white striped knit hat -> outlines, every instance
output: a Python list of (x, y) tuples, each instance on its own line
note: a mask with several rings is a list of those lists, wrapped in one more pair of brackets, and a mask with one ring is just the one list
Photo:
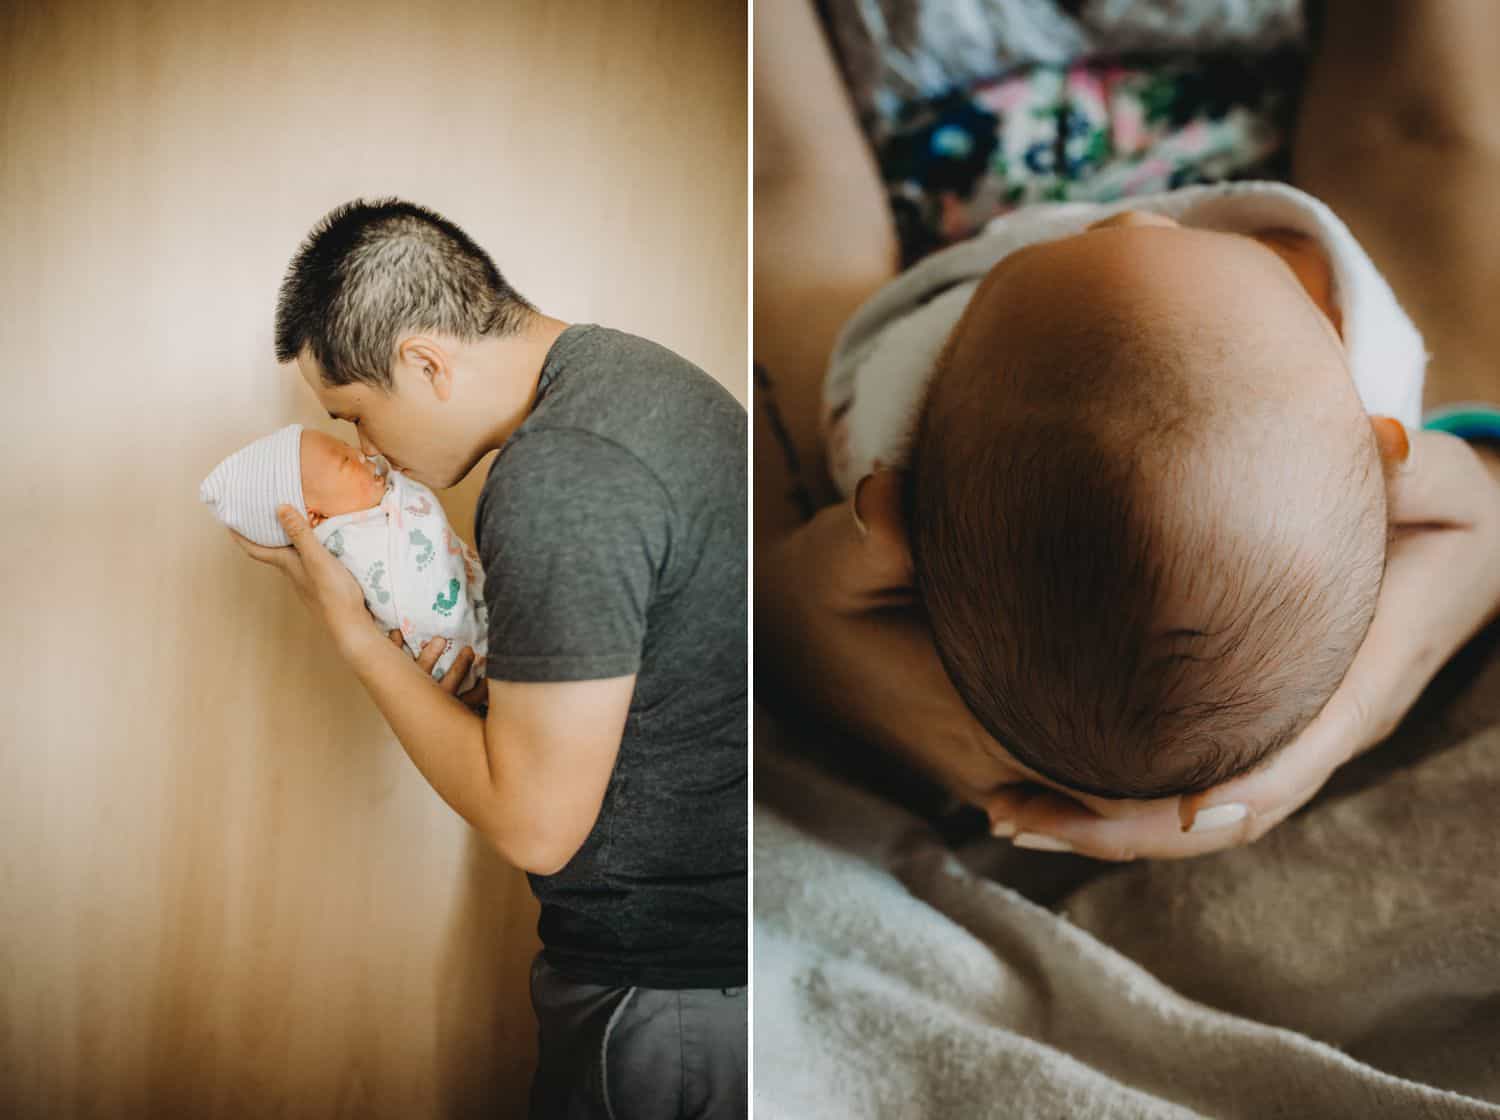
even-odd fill
[(258, 544), (270, 547), (291, 545), (276, 515), (277, 506), (291, 504), (307, 518), (302, 485), (300, 449), (302, 424), (291, 424), (242, 448), (221, 461), (200, 485), (199, 495), (223, 524)]

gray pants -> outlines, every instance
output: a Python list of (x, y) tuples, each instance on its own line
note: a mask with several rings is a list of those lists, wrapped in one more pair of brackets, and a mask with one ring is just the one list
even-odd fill
[(747, 1072), (748, 1012), (747, 987), (672, 990), (581, 983), (562, 976), (538, 952), (531, 970), (531, 998), (539, 1023), (540, 1056), (530, 1098), (529, 1120), (744, 1120), (748, 1115)]

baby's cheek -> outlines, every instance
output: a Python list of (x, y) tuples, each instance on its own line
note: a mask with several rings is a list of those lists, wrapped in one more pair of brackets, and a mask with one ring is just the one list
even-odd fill
[(330, 517), (370, 508), (378, 505), (384, 493), (384, 483), (373, 479), (368, 481), (346, 474), (337, 474), (332, 477), (304, 474), (303, 482), (304, 499), (309, 509), (316, 508)]

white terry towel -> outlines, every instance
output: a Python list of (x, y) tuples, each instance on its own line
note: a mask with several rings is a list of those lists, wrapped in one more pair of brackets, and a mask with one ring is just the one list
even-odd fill
[(1244, 233), (1280, 226), (1314, 237), (1330, 261), (1333, 299), (1342, 314), (1342, 331), (1355, 386), (1367, 411), (1395, 417), (1409, 427), (1419, 427), (1427, 353), (1418, 330), (1397, 302), (1392, 289), (1343, 222), (1319, 199), (1287, 184), (1269, 181), (1241, 181), (1190, 186), (1157, 194), (1129, 197), (1105, 204), (1081, 202), (1032, 205), (992, 220), (978, 236), (930, 255), (879, 289), (847, 322), (835, 344), (824, 385), (823, 420), (831, 476), (844, 497), (879, 462), (892, 466), (904, 464), (912, 427), (937, 356), (982, 277), (1002, 258), (1025, 245), (1072, 235), (1093, 222), (1128, 209), (1168, 215), (1184, 226)]
[[(315, 535), (355, 576), (364, 590), (366, 603), (383, 630), (401, 629), (405, 646), (414, 656), (431, 637), (448, 638), (448, 646), (433, 667), (433, 679), (441, 679), (466, 644), (476, 655), (458, 690), (466, 691), (483, 678), (488, 616), (483, 596), (483, 568), (472, 548), (453, 532), (442, 507), (430, 489), (395, 470), (388, 471), (384, 496), (378, 506), (329, 518), (314, 528)], [(199, 497), (223, 524), (255, 542), (271, 548), (291, 545), (274, 512), (282, 504), (292, 505), (307, 519), (301, 480), (301, 424), (290, 424), (250, 444), (222, 460), (200, 485)]]

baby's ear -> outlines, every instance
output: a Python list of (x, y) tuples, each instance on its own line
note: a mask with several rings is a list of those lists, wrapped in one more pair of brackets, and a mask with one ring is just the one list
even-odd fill
[(902, 510), (901, 496), (905, 471), (878, 467), (859, 481), (852, 498), (853, 515), (872, 563), (879, 568), (882, 578), (893, 590), (911, 587), (913, 576), (909, 543)]
[(1410, 454), (1410, 444), (1405, 428), (1401, 422), (1389, 416), (1375, 414), (1369, 417), (1382, 463), (1383, 474), (1388, 481), (1406, 466)]

